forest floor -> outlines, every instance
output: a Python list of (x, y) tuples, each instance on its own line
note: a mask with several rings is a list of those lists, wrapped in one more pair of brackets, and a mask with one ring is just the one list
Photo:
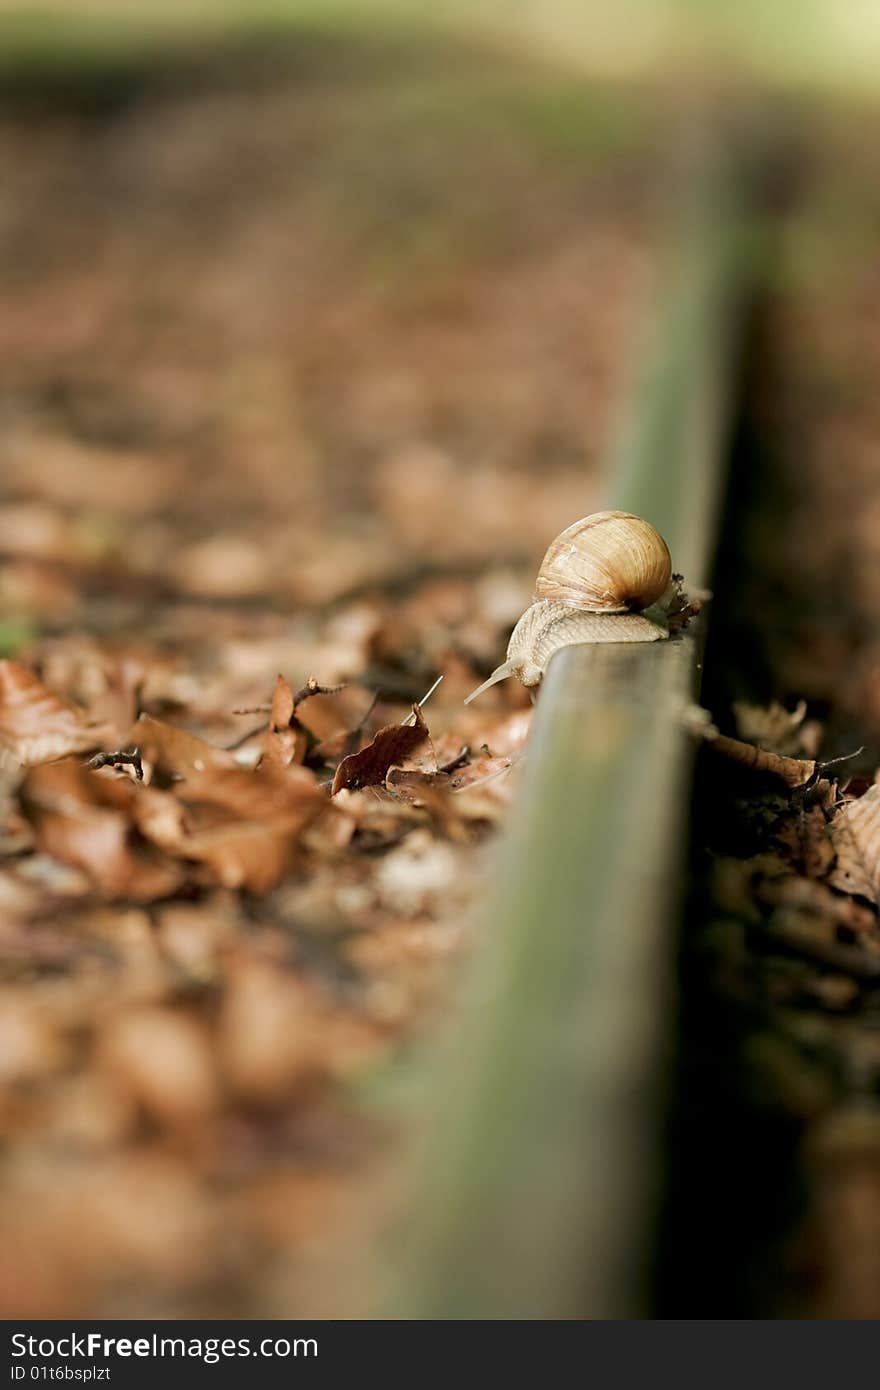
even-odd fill
[[(361, 53), (343, 44), (302, 48), (286, 60), (262, 53), (125, 83), (22, 94), (0, 119), (2, 237), (0, 591), (0, 734), (5, 762), (1, 877), (0, 1124), (2, 1135), (0, 1302), (7, 1316), (326, 1315), (368, 1309), (374, 1292), (357, 1258), (394, 1208), (408, 1125), (377, 1098), (396, 1062), (447, 1015), (489, 844), (513, 789), (532, 707), (514, 682), (465, 710), (461, 698), (497, 664), (549, 537), (595, 506), (594, 477), (652, 276), (650, 147), (642, 116), (625, 101), (480, 57)], [(141, 764), (86, 768), (90, 754), (137, 747)], [(400, 727), (439, 675), (444, 679), (416, 728)], [(366, 761), (339, 764), (395, 724)]]
[[(497, 829), (515, 792), (532, 706), (513, 681), (465, 709), (461, 698), (497, 664), (549, 538), (597, 505), (599, 469), (654, 288), (673, 103), (650, 93), (592, 86), (467, 50), (378, 49), (337, 39), (126, 76), (22, 87), (0, 114), (0, 292), (0, 584), (2, 837), (0, 847), (0, 1304), (6, 1316), (336, 1316), (376, 1312), (373, 1251), (399, 1220), (413, 1109), (393, 1099), (413, 1052), (449, 1024)], [(878, 297), (870, 132), (839, 119), (815, 143), (798, 204), (780, 218), (781, 260), (757, 343), (716, 589), (705, 698), (719, 726), (807, 764), (866, 748), (858, 760), (785, 789), (705, 753), (683, 978), (688, 984), (662, 1304), (688, 1317), (702, 1296), (714, 1314), (880, 1309), (877, 924), (873, 829), (841, 853), (841, 818), (871, 808), (880, 748)], [(93, 754), (138, 748), (139, 762), (89, 769)], [(721, 1176), (739, 1199), (705, 1222)], [(412, 709), (442, 675), (423, 716)]]

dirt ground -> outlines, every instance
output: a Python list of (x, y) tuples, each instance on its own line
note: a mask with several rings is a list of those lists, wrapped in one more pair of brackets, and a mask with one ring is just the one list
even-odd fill
[[(0, 115), (0, 294), (0, 558), (4, 828), (0, 851), (0, 1229), (0, 1307), (7, 1316), (308, 1316), (370, 1311), (376, 1292), (364, 1255), (396, 1206), (406, 1115), (381, 1100), (385, 1078), (446, 1015), (492, 835), (510, 797), (531, 714), (525, 693), (510, 683), (466, 711), (460, 700), (498, 661), (548, 539), (595, 505), (595, 475), (651, 282), (656, 182), (649, 122), (636, 103), (485, 57), (303, 44), (286, 57), (248, 52), (155, 75), (22, 89)], [(329, 798), (339, 760), (406, 715), (440, 674), (445, 680), (424, 713), (431, 734), (398, 751), (364, 787), (353, 775)], [(88, 754), (138, 746), (143, 764), (87, 770)]]

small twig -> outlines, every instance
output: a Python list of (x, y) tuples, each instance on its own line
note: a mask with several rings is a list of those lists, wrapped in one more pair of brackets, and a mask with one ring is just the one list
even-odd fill
[(355, 728), (350, 731), (353, 735), (358, 735), (362, 732), (376, 707), (379, 701), (380, 696), (380, 692), (377, 688), (373, 695), (369, 705), (358, 724)]
[(470, 757), (470, 748), (466, 743), (462, 748), (459, 754), (438, 768), (438, 771), (445, 774), (449, 774), (457, 769), (467, 763)]
[[(310, 677), (307, 681), (293, 696), (293, 706), (295, 710), (305, 699), (317, 694), (336, 694), (346, 688), (345, 683), (332, 686), (321, 686), (315, 677)], [(264, 714), (271, 713), (272, 704), (260, 704), (253, 706), (234, 708), (233, 715)]]
[(305, 700), (314, 695), (319, 694), (330, 695), (338, 693), (345, 689), (345, 683), (332, 686), (321, 686), (315, 677), (309, 677), (305, 685), (300, 688), (293, 696), (294, 711)]
[[(421, 700), (416, 702), (416, 708), (421, 709), (438, 687), (444, 678), (441, 673)], [(415, 723), (416, 717), (415, 710), (401, 721), (401, 726), (404, 727)]]
[[(335, 694), (346, 688), (344, 684), (332, 686), (321, 686), (315, 677), (310, 677), (304, 686), (293, 695), (293, 715), (290, 721), (290, 726), (299, 729), (304, 728), (296, 718), (295, 711), (303, 701), (316, 694)], [(267, 731), (264, 723), (249, 730), (226, 746), (226, 751), (233, 752), (240, 748), (252, 738)], [(271, 703), (246, 707), (240, 707), (233, 710), (234, 715), (261, 714), (271, 714), (272, 708)], [(308, 730), (304, 730), (309, 738), (314, 741)], [(370, 707), (370, 712), (374, 706), (376, 696)]]
[(850, 753), (828, 760), (824, 760), (817, 763), (817, 768), (820, 772), (824, 772), (828, 768), (857, 757), (865, 751), (864, 745)]
[(143, 768), (140, 750), (136, 748), (132, 749), (97, 754), (87, 761), (87, 767), (93, 770), (98, 770), (108, 766), (117, 767), (132, 766), (136, 780), (143, 781)]
[[(358, 724), (348, 732), (345, 739), (343, 756), (339, 759), (340, 763), (345, 758), (357, 751), (361, 736), (380, 698), (380, 690), (375, 690), (369, 705)], [(331, 786), (332, 782), (326, 785)]]
[(719, 733), (712, 725), (702, 731), (703, 740), (714, 750), (725, 757), (755, 771), (779, 778), (793, 789), (803, 787), (815, 778), (818, 764), (813, 760), (797, 759), (781, 755)]

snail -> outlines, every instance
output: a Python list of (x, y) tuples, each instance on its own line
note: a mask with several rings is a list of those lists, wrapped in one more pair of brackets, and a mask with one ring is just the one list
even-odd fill
[(674, 590), (670, 553), (664, 539), (646, 520), (622, 511), (601, 511), (573, 523), (550, 544), (538, 571), (534, 601), (515, 625), (504, 661), (481, 686), (466, 697), (467, 704), (488, 688), (512, 674), (532, 690), (540, 684), (549, 659), (558, 648), (573, 644), (600, 642), (641, 642), (667, 638), (667, 629), (642, 614)]

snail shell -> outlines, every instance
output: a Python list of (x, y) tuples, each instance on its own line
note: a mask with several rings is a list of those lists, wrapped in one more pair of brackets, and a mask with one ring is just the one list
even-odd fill
[(630, 513), (606, 510), (586, 517), (569, 527), (551, 543), (541, 565), (535, 589), (535, 601), (519, 619), (509, 641), (506, 661), (464, 701), (468, 703), (491, 686), (513, 674), (529, 689), (539, 685), (551, 655), (562, 646), (582, 643), (651, 641), (668, 637), (666, 629), (637, 612), (652, 605), (665, 595), (672, 581), (672, 562), (664, 539), (649, 523)]
[(671, 558), (666, 543), (653, 526), (633, 514), (617, 511), (606, 511), (593, 514), (572, 524), (551, 543), (540, 566), (535, 588), (535, 598), (554, 600), (594, 613), (618, 613), (646, 609), (663, 595), (670, 583), (672, 572)]

